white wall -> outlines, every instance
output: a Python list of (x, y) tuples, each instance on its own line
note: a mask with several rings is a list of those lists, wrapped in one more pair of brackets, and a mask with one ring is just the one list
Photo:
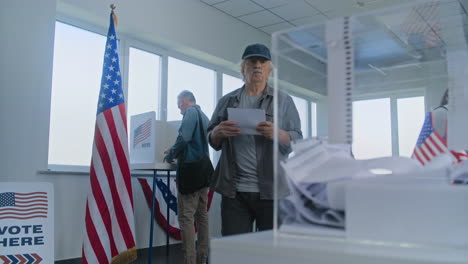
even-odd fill
[[(1, 154), (0, 163), (0, 182), (13, 181), (50, 182), (54, 184), (55, 198), (55, 255), (57, 260), (81, 257), (81, 247), (86, 197), (89, 187), (89, 175), (54, 173), (38, 173), (47, 169), (48, 138), (54, 35), (54, 25), (57, 14), (75, 20), (107, 28), (110, 1), (70, 1), (43, 0), (39, 1), (15, 0), (5, 0), (0, 9), (0, 34), (2, 38), (0, 49), (0, 122), (2, 126), (0, 137)], [(118, 7), (119, 24), (118, 31), (187, 55), (194, 56), (209, 63), (217, 63), (224, 67), (237, 67), (242, 51), (246, 44), (256, 42), (269, 44), (270, 40), (267, 35), (204, 5), (200, 1), (166, 0), (153, 0), (125, 1), (115, 1)], [(149, 215), (141, 189), (133, 177), (138, 247), (148, 247)], [(212, 227), (212, 234), (219, 235), (219, 198), (217, 196), (211, 213)], [(163, 231), (156, 227), (154, 245), (165, 245), (165, 236)]]

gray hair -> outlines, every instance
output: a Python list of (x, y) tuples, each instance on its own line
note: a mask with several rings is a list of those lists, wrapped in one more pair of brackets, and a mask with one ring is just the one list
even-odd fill
[(180, 92), (177, 98), (180, 100), (180, 99), (187, 98), (189, 102), (197, 103), (196, 102), (196, 100), (192, 92), (188, 91), (189, 90), (185, 90), (181, 92)]

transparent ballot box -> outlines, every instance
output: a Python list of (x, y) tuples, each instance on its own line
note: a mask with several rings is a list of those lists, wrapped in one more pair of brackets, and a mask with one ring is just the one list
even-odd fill
[[(304, 139), (292, 142), (290, 150), (279, 144), (279, 135), (275, 140), (275, 236), (295, 235), (336, 240), (345, 243), (371, 243), (385, 245), (468, 249), (468, 184), (454, 184), (453, 176), (455, 172), (467, 175), (463, 156), (454, 155), (468, 149), (468, 129), (466, 120), (468, 88), (468, 71), (467, 18), (464, 6), (458, 1), (424, 1), (328, 21), (324, 23), (276, 32), (272, 38), (275, 95), (279, 98), (275, 102), (274, 122), (276, 129), (283, 129), (292, 123), (282, 112), (284, 107), (281, 94), (300, 95), (316, 104), (316, 135), (307, 138), (311, 120), (301, 120)], [(449, 96), (443, 101), (446, 90)]]

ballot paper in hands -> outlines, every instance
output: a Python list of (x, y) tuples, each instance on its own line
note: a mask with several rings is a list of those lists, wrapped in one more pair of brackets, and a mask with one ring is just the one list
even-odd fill
[(240, 128), (241, 131), (241, 135), (262, 135), (255, 129), (259, 122), (265, 121), (265, 113), (264, 109), (260, 109), (238, 108), (228, 108), (228, 119), (236, 122)]

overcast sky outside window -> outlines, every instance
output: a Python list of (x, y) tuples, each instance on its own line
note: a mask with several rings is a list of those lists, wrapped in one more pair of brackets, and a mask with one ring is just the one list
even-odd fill
[(90, 165), (98, 96), (100, 88), (106, 37), (62, 23), (56, 21), (52, 90), (48, 164)]
[(127, 104), (128, 108), (127, 112), (129, 117), (133, 115), (140, 114), (146, 112), (152, 111), (156, 112), (156, 119), (159, 119), (160, 97), (160, 71), (161, 57), (155, 54), (131, 47), (129, 54), (128, 100)]
[(391, 125), (390, 102), (390, 98), (356, 101), (353, 104), (353, 152), (356, 159), (366, 159), (389, 156), (392, 156)]
[(398, 124), (399, 146), (399, 152), (400, 156), (411, 157), (424, 121), (425, 115), (424, 101), (424, 97), (423, 96), (419, 97), (402, 98), (397, 100), (398, 114)]
[(234, 77), (230, 75), (224, 74), (223, 75), (223, 95), (225, 95), (243, 86), (244, 83), (242, 79), (240, 78)]
[(168, 58), (168, 76), (167, 119), (169, 121), (182, 119), (182, 115), (181, 115), (177, 105), (177, 97), (180, 92), (184, 90), (188, 90), (192, 92), (196, 99), (197, 103), (205, 114), (210, 118), (214, 110), (216, 78), (215, 71), (190, 63), (170, 57)]
[(304, 99), (299, 97), (293, 96), (291, 96), (293, 100), (297, 110), (298, 111), (301, 123), (301, 128), (304, 139), (305, 138), (309, 137), (310, 134), (308, 130), (308, 113), (307, 115), (308, 108), (307, 110), (308, 102)]

